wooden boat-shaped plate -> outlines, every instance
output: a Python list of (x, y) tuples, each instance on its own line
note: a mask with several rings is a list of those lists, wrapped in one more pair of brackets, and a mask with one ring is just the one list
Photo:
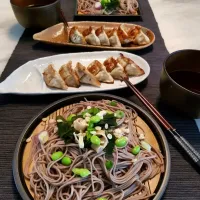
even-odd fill
[(170, 154), (168, 144), (163, 132), (159, 126), (153, 118), (145, 111), (141, 108), (135, 104), (123, 98), (112, 95), (100, 93), (98, 94), (88, 94), (76, 95), (62, 99), (50, 105), (41, 112), (31, 120), (24, 130), (20, 136), (15, 149), (13, 164), (13, 173), (16, 186), (23, 200), (33, 200), (33, 194), (30, 189), (30, 182), (24, 178), (23, 172), (25, 165), (25, 161), (29, 158), (30, 152), (31, 142), (27, 143), (26, 141), (30, 136), (38, 133), (43, 130), (44, 130), (50, 119), (55, 119), (59, 115), (66, 111), (72, 104), (82, 101), (86, 98), (89, 100), (100, 100), (105, 99), (112, 100), (116, 100), (128, 106), (133, 108), (138, 114), (137, 120), (137, 124), (142, 127), (145, 132), (145, 138), (148, 143), (161, 151), (164, 156), (164, 162), (165, 172), (156, 176), (152, 179), (146, 182), (145, 184), (151, 192), (156, 194), (150, 200), (160, 200), (166, 188), (169, 179), (170, 171)]
[[(33, 35), (33, 39), (37, 41), (43, 42), (55, 45), (67, 46), (76, 47), (82, 47), (86, 48), (99, 49), (104, 50), (102, 49), (113, 50), (122, 50), (131, 51), (143, 49), (153, 44), (155, 40), (155, 36), (153, 32), (145, 27), (141, 27), (143, 32), (149, 37), (150, 41), (148, 44), (139, 46), (140, 45), (127, 46), (121, 47), (101, 46), (97, 46), (86, 44), (87, 45), (80, 44), (76, 44), (69, 42), (68, 41), (68, 34), (65, 28), (63, 23), (59, 23), (59, 24), (53, 26)], [(96, 29), (100, 27), (100, 26), (104, 26), (105, 30), (109, 30), (113, 28), (118, 28), (121, 24), (122, 23), (106, 22), (98, 22), (82, 21), (80, 22), (68, 22), (70, 28), (71, 27), (76, 26), (82, 31), (86, 29), (91, 26), (95, 28)], [(130, 28), (137, 25), (125, 23), (125, 27)]]

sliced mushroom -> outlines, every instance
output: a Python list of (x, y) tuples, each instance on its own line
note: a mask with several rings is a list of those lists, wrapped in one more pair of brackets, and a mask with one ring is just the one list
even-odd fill
[(78, 143), (79, 147), (80, 148), (84, 148), (84, 139), (85, 133), (81, 133), (81, 132), (77, 134), (74, 132), (73, 134), (76, 142)]
[(107, 146), (108, 142), (108, 140), (105, 134), (105, 131), (104, 130), (100, 130), (96, 132), (96, 135), (99, 136), (100, 140), (101, 140), (100, 145), (101, 146), (99, 146), (92, 144), (91, 147), (93, 149), (98, 153), (101, 153), (99, 152), (103, 151), (103, 149)]
[(81, 132), (82, 130), (82, 132), (86, 129), (87, 125), (87, 124), (86, 120), (81, 118), (77, 118), (73, 123), (74, 128), (78, 131)]

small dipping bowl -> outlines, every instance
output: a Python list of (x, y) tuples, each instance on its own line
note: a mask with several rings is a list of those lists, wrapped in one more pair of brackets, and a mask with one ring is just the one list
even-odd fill
[(160, 91), (162, 100), (168, 104), (171, 105), (178, 110), (185, 113), (190, 116), (194, 118), (200, 118), (200, 50), (181, 50), (173, 53), (168, 56), (164, 63), (163, 69), (161, 74), (160, 85)]
[(59, 21), (60, 0), (10, 0), (11, 5), (16, 18), (21, 25), (25, 28), (32, 28), (43, 29), (54, 25), (58, 23)]

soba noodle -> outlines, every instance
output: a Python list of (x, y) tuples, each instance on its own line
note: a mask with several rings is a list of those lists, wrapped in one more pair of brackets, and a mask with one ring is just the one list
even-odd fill
[[(121, 110), (125, 113), (125, 117), (119, 122), (123, 127), (129, 129), (127, 146), (123, 148), (118, 148), (115, 146), (112, 156), (113, 162), (113, 167), (109, 171), (105, 165), (106, 160), (108, 159), (104, 151), (98, 153), (90, 148), (86, 148), (80, 149), (78, 143), (65, 143), (58, 135), (58, 130), (56, 120), (50, 120), (48, 126), (45, 128), (49, 135), (48, 141), (44, 144), (38, 142), (38, 135), (32, 137), (32, 148), (30, 158), (33, 158), (27, 161), (24, 173), (26, 177), (30, 182), (30, 187), (34, 194), (34, 199), (39, 200), (83, 200), (96, 199), (100, 197), (103, 197), (109, 200), (120, 200), (125, 198), (133, 200), (147, 199), (153, 195), (149, 190), (144, 183), (158, 174), (164, 171), (163, 155), (159, 151), (152, 147), (150, 151), (143, 149), (142, 148), (136, 156), (131, 153), (132, 146), (140, 145), (139, 133), (143, 132), (143, 128), (135, 124), (137, 116), (137, 113), (132, 108), (126, 107), (121, 103), (117, 103), (117, 106), (111, 106), (108, 100), (104, 100), (100, 101), (87, 101), (71, 105), (69, 109), (63, 114), (64, 118), (65, 118), (71, 114), (77, 114), (89, 107), (93, 107), (114, 112), (117, 110)], [(51, 155), (57, 151), (61, 151), (72, 159), (72, 164), (69, 166), (65, 166), (61, 164), (60, 159), (52, 162)], [(75, 175), (71, 172), (73, 168), (87, 168), (92, 173), (88, 176), (83, 178)]]
[(109, 12), (105, 11), (107, 10), (101, 9), (95, 9), (95, 3), (99, 2), (99, 0), (78, 0), (77, 2), (78, 8), (78, 12), (85, 14), (108, 14), (108, 15), (115, 11), (117, 11), (122, 14), (132, 14), (136, 15), (139, 5), (137, 0), (119, 0), (119, 7), (115, 8), (117, 9)]

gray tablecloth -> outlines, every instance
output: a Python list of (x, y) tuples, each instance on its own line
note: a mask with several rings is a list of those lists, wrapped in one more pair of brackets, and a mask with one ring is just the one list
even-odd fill
[[(21, 199), (14, 184), (12, 174), (12, 158), (16, 142), (20, 134), (25, 126), (31, 118), (47, 105), (52, 102), (66, 96), (67, 95), (28, 96), (0, 95), (0, 178), (0, 199), (5, 199), (9, 200), (16, 199)], [(144, 50), (133, 52), (143, 57), (150, 64), (151, 72), (148, 80), (137, 86), (140, 90), (179, 131), (186, 138), (200, 151), (200, 135), (194, 121), (191, 119), (187, 118), (168, 107), (161, 102), (159, 96), (159, 79), (162, 67), (162, 63), (168, 54), (150, 6), (146, 0), (140, 0), (143, 13), (143, 21), (136, 23), (149, 28), (156, 34), (156, 41), (154, 45)], [(166, 131), (166, 134), (170, 145), (170, 149), (172, 160), (172, 169), (169, 184), (163, 199), (176, 199), (185, 200), (192, 199), (196, 200), (200, 199), (200, 177), (199, 173), (190, 163), (188, 159), (172, 139)], [(38, 43), (32, 40), (32, 34), (34, 33), (29, 30), (25, 30), (4, 71), (0, 80), (3, 81), (9, 74), (27, 61), (41, 57), (53, 55), (61, 53), (76, 52), (86, 51), (85, 49), (62, 47), (54, 47), (49, 45)], [(74, 0), (69, 0), (64, 2), (63, 3), (62, 7), (69, 21), (72, 20), (74, 11)], [(109, 93), (111, 93), (125, 97), (135, 102), (143, 107), (129, 89), (125, 89)]]

